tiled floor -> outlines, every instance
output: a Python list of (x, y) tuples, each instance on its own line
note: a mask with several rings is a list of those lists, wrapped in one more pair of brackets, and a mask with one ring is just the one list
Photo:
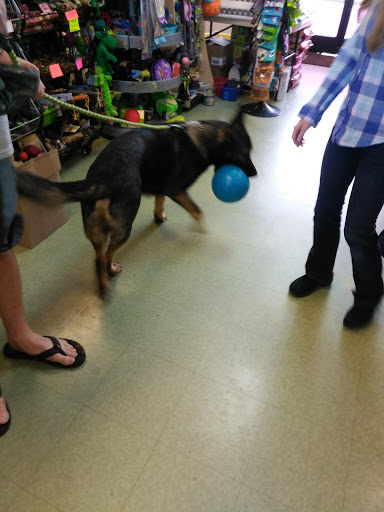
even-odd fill
[[(361, 332), (350, 332), (342, 327), (342, 318), (352, 301), (352, 281), (348, 249), (342, 240), (332, 287), (305, 299), (294, 299), (287, 294), (289, 283), (301, 273), (311, 239), (313, 205), (317, 190), (321, 156), (341, 99), (336, 100), (318, 128), (309, 132), (305, 149), (296, 149), (290, 138), (299, 108), (316, 89), (327, 69), (305, 66), (303, 83), (285, 98), (280, 118), (245, 118), (254, 143), (253, 158), (259, 172), (247, 197), (237, 204), (222, 204), (214, 197), (210, 185), (212, 170), (203, 175), (191, 192), (206, 214), (206, 233), (201, 233), (183, 210), (169, 201), (167, 222), (158, 228), (152, 221), (152, 200), (144, 198), (130, 241), (118, 254), (124, 270), (113, 282), (113, 298), (105, 305), (96, 296), (92, 247), (83, 235), (79, 204), (68, 205), (69, 222), (33, 250), (18, 249), (28, 317), (33, 327), (41, 332), (74, 338), (84, 344), (88, 358), (83, 368), (69, 372), (33, 363), (14, 362), (0, 357), (0, 381), (13, 413), (13, 427), (0, 441), (0, 512), (378, 512), (384, 510), (384, 321), (380, 313), (372, 326)], [(80, 179), (103, 144), (99, 140), (90, 156), (74, 158), (62, 171), (63, 180)], [(213, 108), (200, 106), (190, 113), (191, 118), (230, 118), (237, 104), (218, 100)]]

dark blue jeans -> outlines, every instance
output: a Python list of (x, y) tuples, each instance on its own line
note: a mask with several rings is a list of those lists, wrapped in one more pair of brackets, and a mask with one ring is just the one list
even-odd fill
[(342, 210), (348, 188), (354, 179), (348, 207), (344, 230), (345, 238), (350, 248), (356, 292), (354, 297), (375, 306), (383, 294), (382, 261), (378, 246), (378, 236), (376, 232), (376, 221), (384, 202), (384, 144), (361, 148), (350, 148), (339, 146), (329, 141), (324, 154), (318, 196), (315, 208), (314, 223), (314, 240), (306, 264), (306, 274), (324, 284), (329, 284), (333, 278), (333, 269), (340, 237), (340, 227)]

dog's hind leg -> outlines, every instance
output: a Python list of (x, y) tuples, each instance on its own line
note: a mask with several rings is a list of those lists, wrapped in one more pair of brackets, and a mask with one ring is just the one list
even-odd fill
[(188, 212), (189, 212), (194, 219), (200, 222), (204, 218), (201, 209), (193, 201), (186, 192), (181, 193), (170, 196), (172, 200), (181, 206)]
[(104, 247), (104, 243), (100, 243), (95, 240), (91, 240), (96, 253), (96, 263), (95, 261), (96, 269), (96, 273), (98, 281), (99, 292), (102, 299), (104, 299), (109, 295), (110, 287), (108, 274), (107, 269), (107, 259), (105, 253)]
[(110, 276), (115, 276), (120, 272), (122, 268), (119, 262), (113, 260), (115, 253), (128, 239), (131, 233), (131, 229), (127, 230), (123, 235), (120, 233), (116, 233), (111, 236), (110, 242), (108, 248), (106, 252), (106, 259), (107, 269)]
[(165, 200), (165, 196), (163, 195), (156, 195), (155, 198), (154, 212), (154, 216), (155, 222), (160, 223), (164, 222), (167, 218), (164, 209)]

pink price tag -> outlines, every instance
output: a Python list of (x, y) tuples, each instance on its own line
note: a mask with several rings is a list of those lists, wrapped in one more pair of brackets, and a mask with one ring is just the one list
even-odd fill
[(76, 9), (72, 9), (74, 10), (66, 11), (65, 14), (67, 21), (69, 21), (78, 18), (78, 14)]
[(52, 11), (48, 4), (46, 3), (41, 3), (40, 5), (39, 3), (39, 8), (41, 12), (46, 13), (51, 13)]
[(79, 70), (83, 68), (83, 65), (82, 58), (79, 58), (75, 60), (75, 62), (77, 70)]
[(52, 78), (57, 78), (64, 75), (61, 69), (60, 64), (57, 63), (49, 66), (49, 70)]

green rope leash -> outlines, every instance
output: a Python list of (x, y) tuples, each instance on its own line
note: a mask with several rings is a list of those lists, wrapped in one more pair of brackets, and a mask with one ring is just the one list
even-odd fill
[(134, 127), (143, 127), (152, 129), (156, 130), (165, 129), (169, 129), (171, 126), (163, 125), (144, 125), (140, 123), (133, 122), (92, 112), (77, 106), (69, 104), (65, 102), (51, 96), (45, 93), (43, 96), (43, 98), (48, 100), (53, 103), (58, 105), (63, 108), (64, 108), (83, 114), (84, 116), (91, 117), (97, 119), (101, 121), (106, 121)]
[[(129, 121), (96, 113), (82, 108), (74, 105), (72, 105), (53, 97), (45, 93), (43, 96), (43, 98), (61, 107), (81, 114), (87, 117), (91, 117), (101, 121), (116, 123), (127, 126), (136, 127), (143, 127), (143, 123), (138, 123)], [(8, 52), (13, 64), (17, 66), (20, 65), (18, 58), (11, 47)], [(144, 125), (146, 129), (147, 128), (155, 130), (169, 129), (171, 127), (167, 125)]]

